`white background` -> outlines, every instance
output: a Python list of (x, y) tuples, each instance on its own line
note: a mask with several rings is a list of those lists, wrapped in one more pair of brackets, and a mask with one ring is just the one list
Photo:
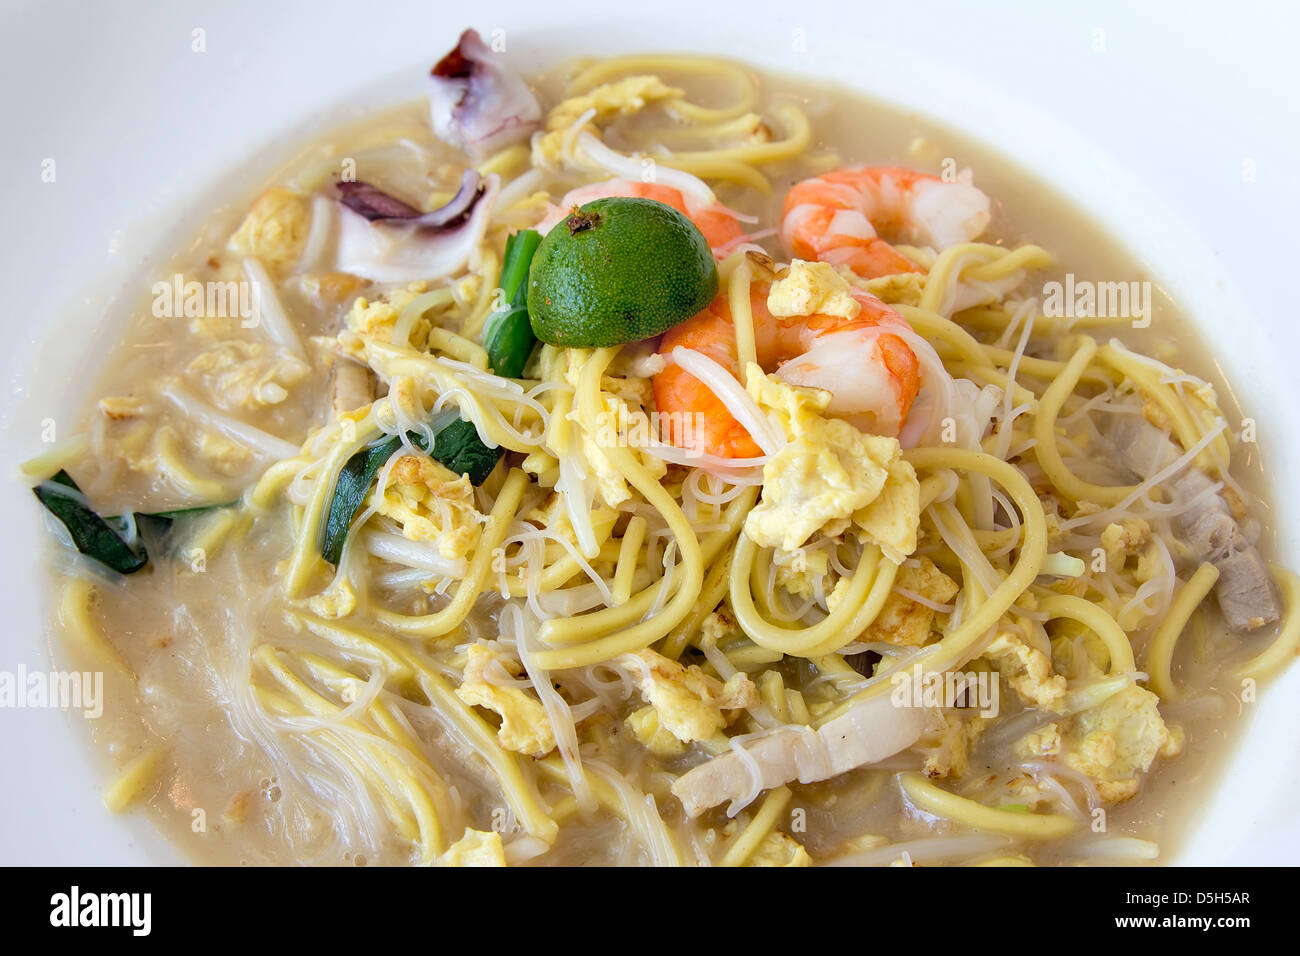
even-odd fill
[[(534, 26), (571, 38), (565, 53), (664, 48), (705, 50), (845, 79), (869, 91), (901, 98), (1015, 151), (1130, 240), (1220, 347), (1250, 410), (1264, 417), (1265, 457), (1282, 496), (1300, 465), (1300, 421), (1294, 372), (1300, 139), (1297, 5), (1232, 2), (1069, 5), (1045, 2), (787, 3), (495, 3), (472, 4), (479, 30), (503, 27), (526, 39)], [(34, 369), (59, 385), (88, 348), (111, 291), (111, 278), (131, 270), (170, 210), (302, 116), (405, 69), (414, 95), (423, 71), (452, 44), (468, 5), (456, 3), (263, 2), (7, 3), (0, 9), (0, 287), (4, 292), (0, 357), (0, 471), (10, 477), (15, 462), (39, 449), (25, 387)], [(98, 802), (98, 781), (62, 714), (0, 711), (0, 863), (112, 863), (157, 860), (160, 852), (146, 823), (111, 821)], [(1214, 827), (1188, 849), (1199, 860), (1291, 862), (1300, 840), (1288, 796), (1297, 791), (1296, 680), (1273, 693), (1228, 781)], [(42, 666), (29, 544), (36, 508), (15, 478), (0, 486), (0, 517), (11, 539), (0, 548), (6, 630), (0, 632), (0, 669)], [(35, 345), (69, 311), (75, 318), (65, 350), (36, 364)], [(794, 29), (806, 32), (808, 53), (789, 53)], [(41, 162), (57, 161), (57, 183), (41, 183)], [(205, 29), (207, 53), (191, 53), (193, 29)], [(1284, 508), (1283, 526), (1295, 529), (1297, 514)], [(1298, 535), (1286, 536), (1293, 568)]]

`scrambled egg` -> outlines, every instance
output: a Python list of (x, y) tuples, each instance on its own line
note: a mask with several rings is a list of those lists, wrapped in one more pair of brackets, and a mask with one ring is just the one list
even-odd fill
[(1008, 782), (1002, 803), (1003, 807), (1018, 806), (1029, 812), (1050, 812), (1059, 808), (1059, 794), (1048, 779), (1035, 778), (1032, 774), (1025, 772)]
[(243, 222), (228, 242), (228, 249), (241, 256), (255, 256), (270, 272), (284, 274), (291, 270), (300, 257), (310, 229), (311, 219), (310, 205), (305, 198), (283, 187), (275, 187), (262, 194), (253, 204)]
[(252, 461), (252, 454), (247, 447), (213, 430), (205, 429), (199, 437), (196, 448), (199, 455), (207, 465), (220, 474), (231, 476), (242, 474)]
[[(393, 289), (372, 302), (361, 296), (355, 299), (345, 318), (346, 327), (337, 337), (343, 353), (364, 362), (365, 344), (372, 341), (389, 342), (394, 328), (403, 309), (428, 289), (425, 282), (417, 281), (400, 288)], [(425, 350), (432, 323), (423, 315), (411, 327), (410, 346), (418, 350)]]
[(107, 396), (98, 400), (98, 406), (101, 412), (108, 418), (116, 421), (139, 417), (149, 409), (142, 399), (134, 396)]
[(665, 85), (656, 75), (636, 75), (598, 86), (586, 93), (562, 101), (551, 110), (546, 119), (546, 133), (538, 137), (533, 147), (534, 160), (541, 165), (553, 167), (561, 163), (565, 139), (571, 129), (586, 112), (594, 110), (591, 122), (599, 122), (621, 116), (631, 116), (641, 111), (650, 103), (682, 96), (683, 90)]
[(643, 696), (656, 713), (659, 725), (682, 743), (708, 739), (725, 727), (729, 721), (722, 711), (733, 711), (755, 706), (759, 698), (757, 689), (746, 674), (738, 673), (724, 683), (706, 674), (697, 666), (686, 667), (647, 648), (635, 654), (626, 654), (616, 660), (634, 677)]
[(134, 472), (151, 472), (158, 468), (158, 460), (155, 448), (158, 438), (162, 433), (170, 431), (174, 441), (179, 441), (179, 436), (171, 426), (165, 425), (158, 427), (154, 421), (142, 420), (132, 423), (118, 440), (117, 449), (117, 457), (125, 462), (128, 469)]
[[(518, 687), (491, 683), (487, 678), (487, 668), (498, 660), (490, 649), (480, 643), (469, 647), (461, 685), (455, 691), (457, 697), (469, 705), (485, 707), (496, 712), (501, 718), (501, 725), (498, 731), (498, 741), (504, 749), (541, 758), (555, 748), (556, 742), (553, 729), (541, 703), (535, 696)], [(517, 665), (505, 671), (508, 676), (515, 676), (519, 669)]]
[(854, 514), (853, 521), (863, 538), (878, 545), (888, 559), (897, 563), (902, 561), (916, 549), (920, 514), (920, 486), (912, 465), (898, 457), (887, 464), (887, 478), (880, 494), (871, 503)]
[(660, 757), (671, 757), (681, 755), (685, 750), (685, 744), (663, 727), (653, 706), (646, 705), (629, 714), (625, 722), (637, 740), (653, 754)]
[(807, 867), (813, 865), (813, 861), (801, 843), (786, 834), (778, 831), (773, 831), (756, 847), (748, 862), (749, 867)]
[(1100, 537), (1100, 542), (1107, 556), (1108, 568), (1122, 568), (1128, 555), (1138, 553), (1150, 538), (1150, 525), (1142, 518), (1125, 518), (1121, 522), (1109, 524), (1103, 531)]
[(401, 526), (402, 534), (410, 540), (436, 542), (442, 556), (452, 560), (466, 557), (478, 542), (486, 517), (476, 509), (473, 487), (466, 476), (455, 476), (446, 468), (428, 456), (406, 454), (393, 465), (382, 498), (375, 489), (368, 504), (379, 514), (391, 518)]
[(445, 866), (474, 867), (503, 867), (507, 865), (499, 832), (467, 829), (461, 839), (449, 847), (439, 858), (439, 864)]
[(1164, 555), (1156, 545), (1150, 544), (1140, 552), (1134, 575), (1138, 583), (1145, 583), (1156, 577), (1165, 573)]
[(879, 545), (890, 559), (900, 562), (915, 549), (919, 515), (919, 486), (913, 468), (901, 459), (899, 442), (893, 438), (864, 434), (843, 420), (821, 417), (830, 397), (824, 392), (787, 386), (751, 365), (748, 371), (748, 390), (763, 409), (777, 413), (789, 440), (765, 465), (761, 501), (746, 518), (745, 531), (760, 546), (776, 547), (788, 552), (800, 547), (816, 532), (835, 537), (856, 524), (863, 538)]
[[(1090, 589), (1090, 580), (1085, 577), (1059, 577), (1051, 580), (1046, 586), (1055, 592), (1080, 597), (1084, 597)], [(1050, 572), (1042, 571), (1046, 574)]]
[(1023, 760), (1037, 760), (1046, 757), (1056, 757), (1061, 753), (1062, 743), (1061, 727), (1058, 723), (1053, 722), (1028, 733), (1014, 743), (1013, 748), (1016, 755)]
[(421, 403), (415, 377), (404, 375), (394, 374), (388, 379), (387, 406), (382, 403), (376, 411), (377, 415), (385, 425), (396, 429), (403, 416), (409, 421), (421, 421), (426, 417), (425, 406)]
[(700, 633), (702, 642), (710, 643), (715, 646), (727, 637), (740, 632), (738, 621), (727, 607), (723, 605), (706, 617), (701, 624)]
[(1011, 631), (1000, 632), (981, 655), (991, 662), (1025, 704), (1060, 711), (1067, 688), (1067, 681), (1063, 676), (1053, 673), (1051, 659), (1040, 650), (1031, 647)]
[[(876, 618), (861, 639), (865, 641), (879, 641), (904, 646), (918, 646), (928, 641), (936, 612), (931, 608), (894, 591), (890, 593)], [(904, 563), (895, 580), (895, 587), (905, 589), (940, 604), (946, 604), (958, 593), (959, 585), (940, 570), (927, 558), (921, 558), (918, 568)]]
[(288, 389), (305, 379), (311, 368), (303, 360), (278, 348), (259, 342), (232, 339), (200, 354), (187, 365), (187, 373), (201, 382), (214, 403), (224, 408), (255, 410), (283, 402), (288, 396)]
[(302, 290), (321, 309), (332, 309), (341, 305), (352, 295), (368, 284), (369, 280), (346, 273), (335, 272), (302, 276), (299, 283)]
[(357, 595), (347, 578), (340, 578), (323, 591), (309, 599), (309, 607), (317, 616), (327, 619), (335, 619), (348, 616), (355, 611), (358, 601)]
[[(1045, 526), (1048, 549), (1059, 549), (1065, 533), (1061, 526), (1061, 516), (1049, 508), (1045, 508)], [(1039, 494), (1051, 493), (1045, 489)]]
[(796, 259), (791, 262), (787, 271), (771, 285), (767, 302), (768, 309), (774, 316), (783, 317), (821, 314), (852, 318), (859, 314), (861, 306), (851, 295), (849, 286), (832, 265), (824, 262), (809, 262)]
[(826, 577), (831, 571), (828, 551), (818, 549), (814, 550), (793, 552), (777, 551), (774, 556), (774, 565), (776, 569), (775, 583), (793, 595), (806, 598), (815, 597), (817, 580), (826, 581)]
[(764, 374), (758, 365), (751, 363), (746, 367), (746, 389), (764, 411), (774, 415), (782, 425), (786, 438), (793, 439), (816, 429), (818, 423), (826, 421), (822, 413), (830, 402), (828, 394), (820, 390), (787, 385), (775, 377)]
[(1149, 691), (1134, 685), (1110, 696), (1100, 704), (1076, 715), (1070, 722), (1062, 738), (1061, 748), (1067, 765), (1086, 774), (1096, 782), (1099, 794), (1106, 802), (1120, 802), (1135, 796), (1139, 789), (1138, 774), (1147, 771), (1157, 755), (1174, 756), (1181, 751), (1181, 734), (1171, 731), (1165, 724), (1158, 710), (1158, 697)]
[(241, 323), (245, 320), (237, 314), (228, 315), (206, 314), (190, 318), (187, 323), (188, 330), (197, 338), (217, 342), (223, 341), (240, 334)]
[(842, 842), (836, 850), (836, 855), (849, 855), (868, 851), (888, 845), (890, 841), (887, 837), (879, 834), (865, 833), (850, 838)]
[(864, 285), (869, 292), (888, 304), (899, 304), (919, 307), (925, 286), (925, 273), (913, 273), (900, 273), (868, 280)]
[[(1136, 565), (1132, 572), (1134, 578), (1139, 586), (1166, 573), (1165, 554), (1154, 541), (1149, 541), (1137, 555)], [(1108, 608), (1108, 612), (1114, 614), (1122, 629), (1129, 631), (1136, 630), (1151, 613), (1142, 602), (1136, 602), (1125, 610)]]
[(971, 748), (985, 728), (986, 720), (976, 715), (965, 717), (956, 710), (941, 710), (942, 728), (921, 741), (926, 754), (923, 769), (926, 776), (932, 779), (947, 777), (961, 777), (969, 770)]
[(193, 469), (194, 455), (210, 472), (229, 477), (243, 474), (253, 461), (253, 454), (245, 445), (229, 438), (214, 429), (196, 425), (182, 432), (171, 425), (161, 424), (156, 417), (142, 417), (125, 423), (116, 436), (115, 455), (132, 471), (142, 473), (164, 472), (170, 480), (196, 496), (214, 498), (228, 493), (221, 483), (213, 481)]

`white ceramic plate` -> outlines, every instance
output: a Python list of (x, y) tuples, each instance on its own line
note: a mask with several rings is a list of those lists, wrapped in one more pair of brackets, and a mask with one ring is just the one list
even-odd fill
[[(362, 6), (348, 1), (240, 3), (4, 4), (0, 17), (3, 232), (0, 379), (6, 395), (0, 414), (0, 459), (13, 478), (0, 493), (0, 575), (6, 622), (0, 670), (48, 668), (48, 649), (39, 637), (44, 595), (32, 558), (41, 530), (37, 508), (16, 478), (16, 463), (38, 450), (43, 422), (59, 417), (112, 319), (115, 294), (152, 254), (185, 234), (176, 227), (223, 199), (204, 188), (227, 171), (250, 162), (264, 169), (292, 141), (291, 130), (356, 106), (420, 94), (422, 73), (466, 25), (504, 29), (510, 53), (525, 70), (570, 55), (668, 49), (730, 55), (756, 64), (828, 77), (948, 122), (1013, 155), (1106, 225), (1202, 326), (1243, 406), (1260, 421), (1260, 446), (1277, 491), (1283, 557), (1299, 566), (1300, 508), (1282, 495), (1300, 473), (1300, 391), (1295, 384), (1294, 216), (1300, 208), (1300, 134), (1293, 99), (1300, 82), (1292, 41), (1300, 21), (1296, 10), (1234, 3), (1229, 21), (1218, 3), (1149, 5), (1138, 13), (1109, 2), (1068, 10), (1049, 4), (930, 1), (923, 7), (870, 2), (837, 4), (700, 3), (658, 0), (630, 18), (606, 2), (478, 3), (471, 24), (462, 6), (423, 0)], [(81, 719), (50, 711), (0, 709), (0, 863), (91, 864), (176, 862), (178, 857), (142, 816), (113, 817), (100, 804), (101, 772), (90, 760)], [(1197, 791), (1208, 804), (1175, 863), (1291, 863), (1300, 838), (1293, 797), (1300, 788), (1300, 669), (1294, 669), (1251, 707), (1249, 730), (1217, 789)], [(42, 180), (53, 159), (55, 182)]]

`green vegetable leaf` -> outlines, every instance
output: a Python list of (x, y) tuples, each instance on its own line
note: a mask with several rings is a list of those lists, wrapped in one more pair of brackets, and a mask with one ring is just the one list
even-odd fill
[(143, 568), (148, 562), (147, 550), (138, 533), (128, 534), (133, 524), (138, 526), (148, 522), (156, 526), (159, 532), (167, 532), (175, 519), (230, 506), (237, 502), (226, 502), (151, 513), (132, 513), (129, 519), (121, 516), (101, 516), (91, 508), (73, 479), (65, 471), (61, 470), (32, 489), (35, 495), (45, 508), (64, 525), (78, 551), (108, 568), (122, 574), (131, 574)]
[(413, 443), (458, 475), (467, 475), (474, 486), (482, 485), (504, 453), (501, 447), (489, 449), (482, 442), (473, 423), (458, 418), (436, 433), (434, 447), (430, 453), (424, 436), (411, 435)]
[[(322, 556), (332, 564), (337, 565), (354, 520), (381, 469), (403, 445), (400, 436), (393, 436), (362, 449), (349, 458), (341, 470), (322, 530), (320, 549)], [(426, 435), (408, 432), (407, 437), (412, 445), (427, 453), (457, 475), (467, 475), (472, 484), (479, 485), (487, 478), (505, 452), (502, 448), (489, 449), (482, 442), (473, 423), (460, 419), (458, 411), (449, 409), (434, 418), (430, 425), (434, 440), (431, 451)]]
[(90, 508), (77, 485), (66, 472), (62, 470), (33, 489), (34, 494), (46, 509), (64, 525), (78, 551), (109, 568), (122, 574), (135, 573), (146, 565), (148, 558), (142, 543), (137, 540), (129, 541), (125, 533), (126, 523), (119, 518), (105, 519)]
[(517, 378), (521, 376), (537, 341), (533, 332), (526, 307), (513, 307), (493, 315), (494, 323), (489, 333), (485, 334), (485, 345), (489, 354), (489, 361), (496, 374), (509, 378)]
[(489, 356), (489, 364), (496, 374), (509, 378), (520, 377), (537, 342), (527, 311), (527, 280), (533, 256), (541, 242), (541, 236), (535, 230), (527, 229), (512, 234), (507, 241), (501, 276), (502, 305), (485, 323), (483, 341)]
[(337, 565), (354, 518), (380, 469), (401, 445), (401, 438), (394, 436), (379, 443), (369, 446), (350, 457), (340, 472), (323, 529), (321, 543), (321, 554), (332, 564)]
[[(482, 338), (494, 374), (514, 379), (521, 375), (537, 342), (526, 308), (527, 280), (532, 259), (542, 239), (535, 230), (523, 229), (511, 235), (507, 241), (501, 276), (503, 305), (487, 319)], [(402, 445), (401, 437), (393, 436), (356, 452), (342, 467), (322, 530), (320, 552), (329, 563), (337, 565), (354, 521), (380, 470)], [(431, 422), (429, 431), (434, 437), (432, 451), (425, 436), (408, 431), (407, 440), (458, 475), (467, 475), (473, 485), (481, 485), (504, 455), (504, 448), (489, 448), (482, 442), (473, 423), (460, 419), (457, 412), (449, 410)]]
[(236, 500), (150, 513), (136, 513), (137, 518), (143, 517), (155, 519), (169, 523), (177, 519), (208, 512), (223, 508), (232, 507), (240, 503)]

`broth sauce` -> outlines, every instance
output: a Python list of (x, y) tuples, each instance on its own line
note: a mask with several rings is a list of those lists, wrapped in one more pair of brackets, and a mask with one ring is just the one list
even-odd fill
[[(184, 853), (197, 861), (226, 864), (313, 861), (342, 864), (407, 862), (400, 838), (359, 846), (352, 839), (350, 780), (337, 780), (338, 794), (305, 795), (279, 774), (284, 753), (268, 753), (240, 716), (248, 690), (237, 685), (253, 646), (271, 637), (290, 644), (307, 639), (285, 619), (275, 573), (290, 548), (290, 524), (282, 508), (256, 521), (241, 546), (218, 551), (198, 574), (182, 554), (159, 554), (144, 573), (117, 582), (97, 576), (96, 620), (139, 683), (115, 671), (107, 675), (108, 708), (93, 732), (102, 763), (118, 766), (137, 754), (157, 751), (161, 768), (146, 800), (150, 815)], [(816, 140), (806, 159), (765, 168), (774, 187), (769, 197), (729, 185), (718, 189), (720, 201), (768, 226), (777, 223), (785, 190), (800, 178), (844, 164), (903, 165), (936, 172), (946, 164), (973, 170), (976, 184), (996, 202), (989, 242), (1034, 242), (1055, 253), (1059, 266), (1034, 281), (1151, 282), (1151, 326), (1115, 325), (1113, 333), (1132, 347), (1159, 356), (1212, 382), (1234, 429), (1243, 415), (1193, 325), (1135, 254), (1073, 208), (1057, 188), (962, 134), (828, 83), (764, 74), (759, 87), (763, 100), (795, 99), (808, 113)], [(1165, 860), (1195, 819), (1198, 804), (1214, 785), (1216, 766), (1241, 729), (1233, 681), (1223, 676), (1223, 659), (1239, 659), (1261, 640), (1231, 637), (1213, 613), (1205, 615), (1200, 639), (1185, 639), (1175, 662), (1175, 680), (1192, 691), (1187, 701), (1162, 710), (1186, 735), (1182, 755), (1156, 761), (1137, 798), (1109, 809), (1109, 834), (1156, 840)], [(249, 199), (275, 184), (325, 182), (343, 157), (356, 158), (356, 177), (411, 200), (455, 188), (458, 159), (429, 134), (424, 104), (406, 104), (331, 131), (303, 148), (295, 160), (247, 190)], [(795, 787), (794, 805), (809, 814), (805, 845), (817, 860), (833, 857), (853, 836), (872, 832), (899, 843), (953, 830), (908, 810), (893, 773), (912, 767), (904, 760), (895, 768), (858, 770), (823, 784)], [(140, 381), (181, 373), (197, 354), (188, 318), (154, 316), (152, 296), (143, 289), (85, 402), (83, 417), (92, 422), (101, 395), (131, 395)], [(175, 257), (158, 256), (157, 281), (180, 275), (203, 282), (232, 278), (235, 264), (223, 242), (238, 226), (248, 203), (216, 210)], [(494, 796), (489, 778), (452, 736), (429, 724), (423, 742), (457, 793), (465, 816), (476, 828), (491, 828)], [(556, 845), (536, 862), (567, 863), (639, 862), (643, 851), (621, 835), (622, 824), (600, 816), (566, 824)], [(252, 412), (254, 425), (296, 444), (327, 414), (327, 380), (316, 363), (283, 403)], [(156, 510), (178, 504), (167, 485), (109, 461), (85, 488), (106, 509)], [(654, 795), (684, 844), (715, 840), (702, 830), (691, 837), (641, 748), (615, 725), (607, 760)], [(290, 286), (283, 300), (304, 342), (337, 331), (350, 299), (326, 302), (307, 285)], [(1248, 492), (1250, 513), (1263, 524), (1263, 548), (1271, 549), (1270, 510), (1258, 453), (1240, 444), (1234, 450), (1233, 477)], [(615, 148), (636, 149), (652, 126), (643, 119), (614, 123), (606, 138)], [(1016, 847), (1040, 863), (1078, 861), (1066, 844)], [(468, 621), (468, 636), (494, 637), (495, 612), (490, 601)], [(544, 104), (558, 101), (565, 68), (536, 78)], [(59, 637), (57, 657), (74, 667), (94, 666), (78, 648)], [(693, 88), (688, 76), (680, 81), (700, 102), (726, 102), (726, 91)], [(394, 161), (404, 138), (435, 160)], [(59, 584), (75, 560), (62, 553), (49, 559), (53, 581)], [(281, 817), (298, 815), (305, 837), (290, 843)], [(241, 472), (221, 485), (233, 499), (255, 472)], [(222, 333), (251, 342), (257, 333), (231, 327)], [(167, 411), (159, 421), (185, 432), (181, 418)], [(775, 237), (762, 241), (779, 259), (785, 258)], [(715, 811), (703, 819), (714, 826), (726, 820)], [(321, 812), (335, 798), (338, 815)]]

